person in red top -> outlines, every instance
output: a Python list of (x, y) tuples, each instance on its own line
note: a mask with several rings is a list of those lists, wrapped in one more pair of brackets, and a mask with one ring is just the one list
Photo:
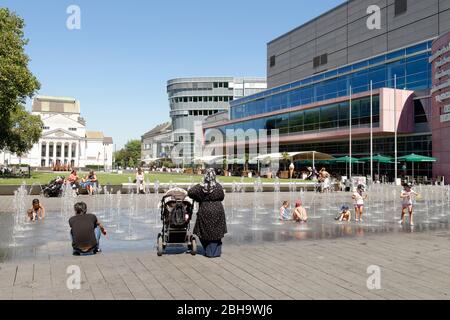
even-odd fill
[(72, 170), (72, 171), (68, 178), (67, 177), (67, 182), (70, 183), (71, 187), (76, 190), (76, 191), (78, 195), (78, 184), (79, 178), (76, 170)]

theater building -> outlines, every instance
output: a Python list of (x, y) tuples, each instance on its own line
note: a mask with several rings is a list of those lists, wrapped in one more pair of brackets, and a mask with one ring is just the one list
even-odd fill
[(80, 106), (80, 102), (74, 98), (38, 96), (33, 99), (32, 108), (32, 114), (40, 117), (43, 123), (43, 130), (41, 138), (28, 153), (20, 156), (6, 152), (0, 152), (0, 164), (9, 165), (25, 164), (35, 168), (44, 168), (51, 169), (57, 167), (83, 168), (93, 166), (110, 170), (112, 167), (113, 139), (104, 135), (102, 131), (87, 131), (85, 119), (81, 117)]

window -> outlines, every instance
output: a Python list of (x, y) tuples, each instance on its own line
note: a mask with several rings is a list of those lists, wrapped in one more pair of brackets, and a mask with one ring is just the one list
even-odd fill
[(69, 128), (69, 131), (77, 131), (77, 128)]
[(271, 68), (275, 66), (276, 64), (276, 56), (274, 55), (270, 57), (270, 66)]
[(314, 58), (313, 61), (313, 67), (316, 68), (320, 66), (320, 56), (318, 56)]
[(395, 16), (401, 15), (407, 11), (407, 0), (395, 0)]
[(416, 124), (421, 123), (427, 123), (427, 116), (424, 109), (422, 102), (419, 100), (414, 100), (414, 116), (415, 122)]
[(320, 56), (320, 64), (323, 65), (327, 64), (328, 62), (328, 55), (326, 54), (324, 54)]
[(313, 62), (313, 67), (316, 68), (320, 66), (325, 65), (328, 63), (328, 54), (322, 54), (322, 55), (314, 57)]
[(45, 126), (44, 125), (43, 130), (48, 130), (51, 128), (47, 126)]
[(214, 82), (213, 86), (214, 88), (218, 88), (218, 83), (216, 82)]

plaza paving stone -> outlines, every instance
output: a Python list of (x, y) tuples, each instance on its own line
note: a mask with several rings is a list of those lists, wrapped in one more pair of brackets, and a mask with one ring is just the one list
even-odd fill
[[(398, 211), (388, 211), (393, 202), (384, 206), (383, 217), (389, 218), (386, 226), (380, 227), (369, 221), (365, 227), (355, 224), (336, 224), (331, 215), (335, 212), (322, 206), (332, 198), (332, 206), (337, 206), (348, 198), (349, 194), (323, 195), (304, 194), (311, 215), (311, 197), (317, 197), (317, 214), (324, 217), (311, 220), (303, 231), (293, 223), (280, 226), (272, 224), (277, 203), (282, 199), (289, 199), (290, 194), (281, 194), (276, 200), (273, 193), (263, 193), (257, 199), (253, 193), (227, 198), (225, 203), (226, 209), (239, 202), (238, 210), (245, 205), (256, 208), (257, 203), (272, 213), (256, 217), (265, 230), (259, 231), (248, 230), (252, 225), (229, 225), (231, 235), (225, 238), (222, 258), (209, 259), (201, 255), (193, 256), (181, 250), (174, 250), (161, 257), (157, 257), (153, 237), (135, 242), (116, 241), (120, 248), (114, 250), (104, 249), (103, 253), (90, 257), (72, 257), (70, 249), (70, 242), (65, 239), (65, 230), (56, 238), (56, 229), (61, 228), (63, 222), (53, 217), (61, 207), (61, 199), (44, 199), (49, 215), (47, 225), (36, 225), (32, 232), (38, 232), (40, 227), (47, 226), (49, 233), (43, 233), (48, 242), (35, 244), (27, 238), (25, 246), (4, 254), (0, 267), (0, 299), (40, 300), (47, 299), (82, 300), (152, 300), (156, 299), (195, 300), (284, 300), (347, 299), (354, 300), (449, 299), (450, 289), (450, 230), (447, 217), (441, 217), (431, 224), (426, 222), (425, 212), (418, 213), (416, 228), (400, 227), (396, 222)], [(81, 290), (68, 290), (66, 283), (68, 278), (67, 267), (74, 265), (81, 267)], [(367, 288), (368, 266), (378, 266), (381, 271), (381, 288), (373, 290)], [(13, 206), (13, 197), (0, 197), (1, 218), (7, 217)], [(90, 207), (103, 205), (105, 198), (92, 198), (83, 196), (76, 199), (86, 201)], [(439, 209), (439, 214), (444, 215), (448, 207), (437, 198), (427, 205)], [(136, 201), (143, 209), (150, 199), (152, 208), (158, 199), (143, 196)], [(159, 232), (151, 224), (144, 226), (153, 233)], [(256, 216), (252, 210), (247, 213), (250, 222)], [(380, 206), (373, 201), (374, 215), (371, 219), (376, 222), (375, 208)], [(125, 197), (122, 206), (126, 209), (128, 204)], [(130, 250), (139, 243), (139, 249)], [(429, 195), (437, 196), (437, 192)]]

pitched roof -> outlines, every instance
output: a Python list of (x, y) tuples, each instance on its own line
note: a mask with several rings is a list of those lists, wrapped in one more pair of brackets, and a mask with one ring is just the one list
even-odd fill
[(158, 125), (151, 130), (144, 134), (143, 137), (149, 137), (163, 133), (165, 133), (173, 130), (171, 122), (168, 122)]
[(104, 135), (103, 132), (97, 131), (86, 131), (86, 138), (91, 139), (102, 139), (102, 140), (104, 139)]
[(113, 144), (113, 138), (111, 137), (104, 137), (103, 142), (105, 144)]

